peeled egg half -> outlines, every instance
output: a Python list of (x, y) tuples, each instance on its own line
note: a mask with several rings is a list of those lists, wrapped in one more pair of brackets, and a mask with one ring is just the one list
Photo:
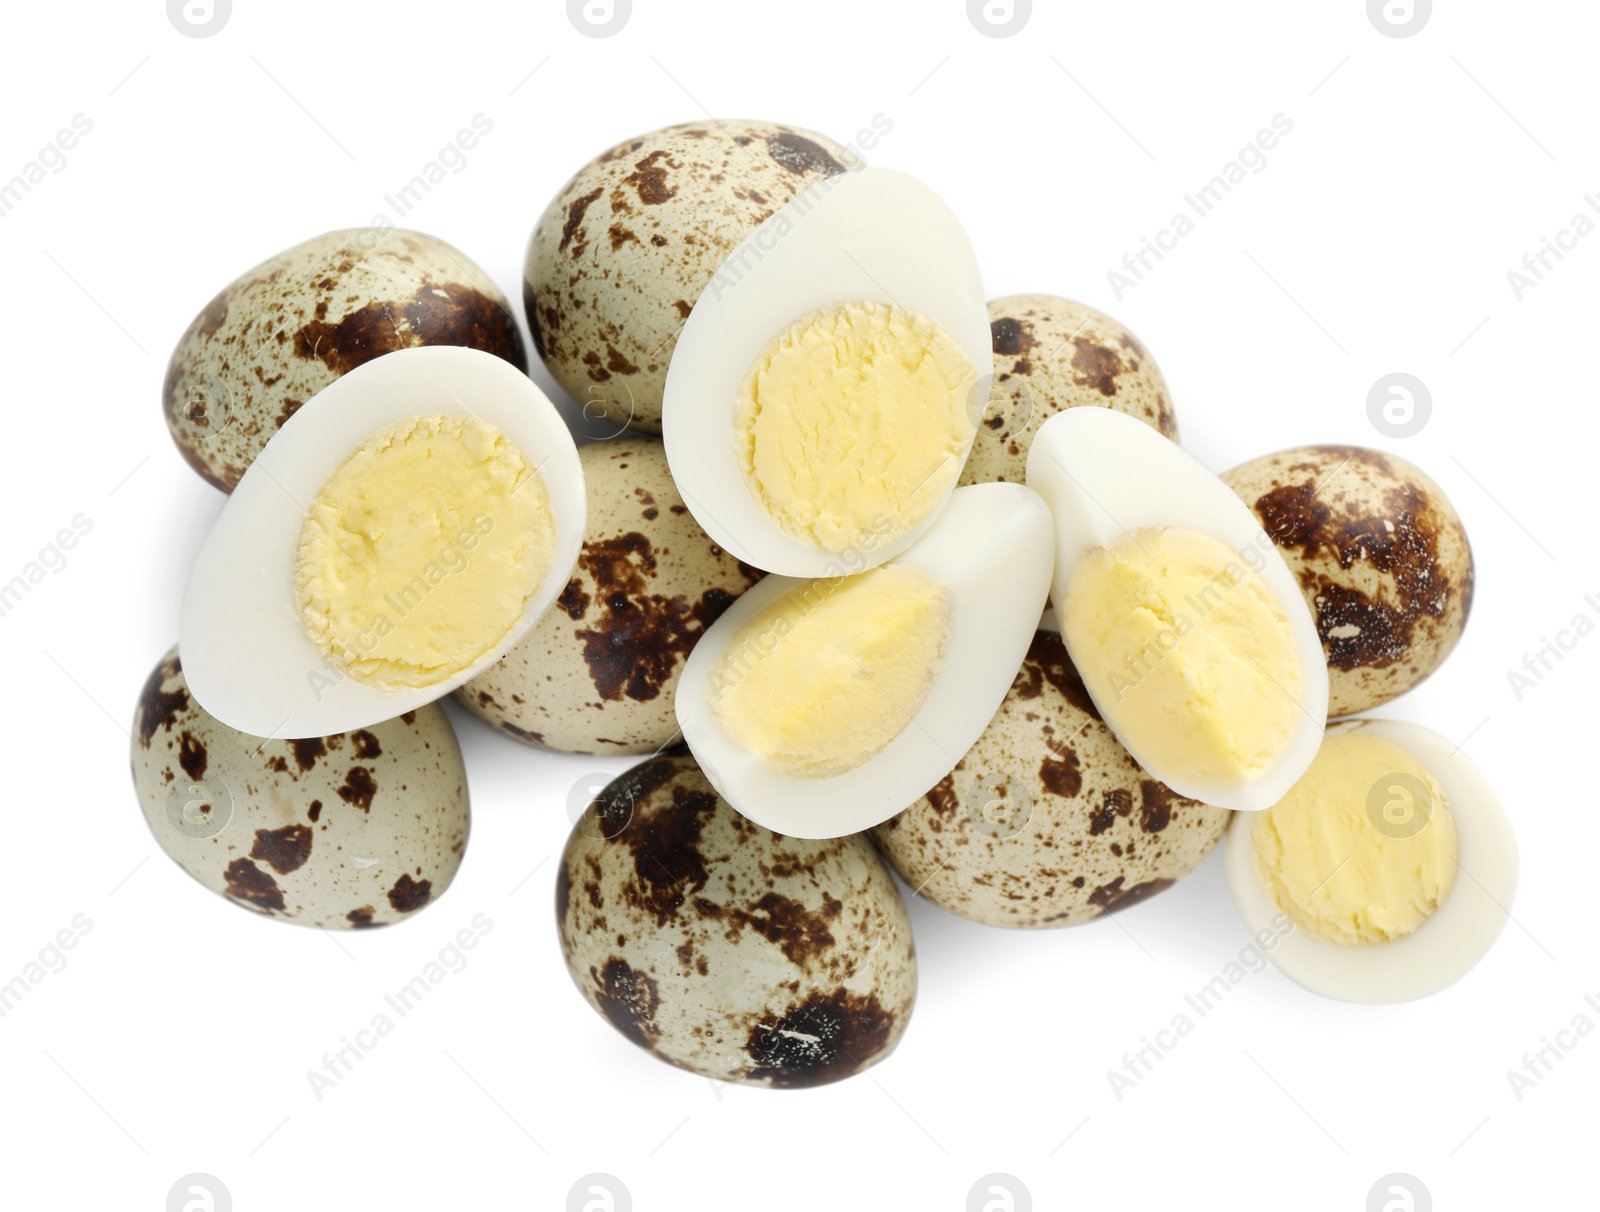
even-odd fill
[(243, 476), (208, 536), (189, 580), (179, 627), (189, 690), (206, 710), (231, 728), (262, 737), (307, 738), (365, 727), (438, 699), (503, 656), (559, 595), (576, 560), (585, 526), (585, 491), (575, 445), (553, 405), (524, 373), (500, 358), (467, 348), (431, 347), (396, 351), (351, 371), (314, 396), (279, 430)]
[(1148, 772), (1185, 797), (1233, 810), (1261, 810), (1276, 802), (1313, 761), (1327, 720), (1328, 676), (1313, 618), (1283, 558), (1257, 520), (1220, 478), (1159, 433), (1129, 416), (1101, 409), (1074, 409), (1049, 419), (1034, 438), (1026, 482), (1047, 501), (1055, 521), (1056, 555), (1051, 600), (1063, 639), (1098, 710), (1119, 740)]
[(1049, 588), (1052, 552), (1050, 515), (1039, 497), (1019, 484), (995, 483), (960, 488), (924, 536), (892, 562), (871, 569), (841, 560), (818, 580), (768, 576), (735, 601), (692, 650), (680, 680), (675, 707), (684, 738), (719, 794), (749, 819), (780, 834), (816, 840), (860, 832), (900, 812), (950, 772), (991, 722), (1025, 656)]
[(1474, 763), (1443, 737), (1411, 723), (1364, 719), (1332, 725), (1315, 763), (1284, 801), (1266, 813), (1236, 816), (1226, 837), (1224, 862), (1232, 898), (1245, 924), (1264, 943), (1262, 948), (1283, 974), (1309, 990), (1339, 1000), (1370, 1004), (1407, 1002), (1440, 991), (1466, 974), (1493, 945), (1508, 918), (1517, 883), (1518, 855), (1511, 825), (1497, 796)]
[(925, 185), (897, 171), (865, 169), (820, 180), (779, 209), (733, 251), (698, 298), (677, 341), (664, 391), (663, 424), (667, 458), (690, 511), (715, 542), (751, 566), (790, 576), (820, 577), (846, 551), (872, 568), (904, 552), (931, 527), (959, 479), (987, 399), (993, 366), (986, 304), (975, 256), (957, 218)]

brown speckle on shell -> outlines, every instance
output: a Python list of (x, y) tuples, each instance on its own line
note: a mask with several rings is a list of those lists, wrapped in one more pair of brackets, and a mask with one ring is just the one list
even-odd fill
[(526, 371), (527, 355), (507, 299), (486, 273), (445, 242), (418, 232), (339, 230), (308, 240), (258, 265), (229, 285), (202, 310), (179, 340), (170, 358), (163, 387), (163, 405), (169, 429), (184, 459), (214, 486), (230, 492), (266, 442), (305, 402), (344, 373), (390, 351), (422, 345), (464, 346), (489, 352)]
[(1285, 558), (1312, 610), (1329, 665), (1329, 715), (1334, 718), (1377, 707), (1414, 687), (1437, 669), (1459, 640), (1471, 608), (1474, 580), (1472, 553), (1461, 520), (1439, 486), (1417, 468), (1397, 456), (1361, 447), (1328, 445), (1295, 448), (1259, 458), (1228, 471), (1223, 478), (1252, 509)]
[[(212, 718), (190, 695), (176, 649), (161, 660), (138, 698), (131, 744), (133, 783), (146, 820), (162, 849), (200, 883), (238, 904), (277, 919), (330, 928), (356, 929), (386, 925), (416, 912), (447, 890), (461, 862), (470, 828), (465, 772), (450, 721), (436, 704), (350, 734), (294, 741), (245, 736)], [(203, 782), (209, 797), (200, 828), (178, 811), (179, 793)], [(329, 758), (341, 753), (358, 755), (363, 764), (353, 767)]]
[(593, 416), (643, 432), (660, 432), (661, 400), (672, 344), (692, 305), (731, 251), (778, 207), (853, 163), (849, 151), (823, 136), (763, 121), (728, 120), (672, 126), (618, 144), (583, 167), (550, 203), (535, 227), (525, 263), (524, 303), (537, 348), (555, 380)]
[[(925, 899), (949, 911), (989, 925), (1024, 927), (1069, 926), (1132, 906), (1173, 884), (1194, 869), (1221, 839), (1232, 814), (1178, 795), (1143, 771), (1099, 718), (1058, 634), (1039, 630), (1000, 710), (951, 774), (913, 806), (872, 831), (874, 839), (896, 872)], [(1013, 780), (1026, 794), (1027, 810), (997, 824), (979, 810), (998, 782), (1009, 787)], [(979, 774), (984, 795), (974, 795)]]
[(588, 501), (586, 533), (576, 569), (555, 604), (505, 658), (458, 689), (455, 697), (467, 710), (515, 737), (536, 737), (539, 746), (573, 753), (650, 753), (671, 740), (677, 728), (672, 699), (685, 660), (705, 631), (761, 574), (713, 545), (686, 509), (669, 471), (661, 439), (640, 435), (626, 435), (580, 448)]
[(903, 1032), (915, 992), (915, 963), (908, 919), (883, 862), (862, 836), (816, 841), (783, 837), (752, 824), (719, 799), (688, 753), (676, 751), (646, 761), (610, 784), (573, 828), (556, 878), (556, 907), (563, 953), (578, 989), (622, 1035), (671, 1063), (715, 1079), (808, 1087), (849, 1077), (888, 1055)]
[(1132, 415), (1176, 442), (1179, 432), (1163, 374), (1136, 337), (1114, 319), (1082, 303), (1049, 295), (1018, 295), (989, 302), (994, 378), (989, 404), (959, 483), (963, 485), (1000, 480), (1023, 483), (1032, 436), (1047, 419), (1068, 408), (1084, 406), (1107, 407)]

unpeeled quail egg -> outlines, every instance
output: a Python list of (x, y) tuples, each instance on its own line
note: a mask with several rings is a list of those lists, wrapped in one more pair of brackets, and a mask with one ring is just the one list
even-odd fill
[(1101, 407), (1123, 412), (1145, 422), (1176, 443), (1179, 435), (1169, 389), (1156, 363), (1139, 339), (1117, 320), (1085, 304), (1057, 296), (1030, 294), (998, 298), (988, 304), (993, 354), (994, 377), (987, 406), (960, 481), (961, 485), (999, 480), (1023, 483), (1032, 437), (1049, 417), (1071, 407)]
[(1049, 927), (1079, 924), (1147, 900), (1191, 872), (1220, 841), (1233, 814), (1177, 795), (1138, 766), (1102, 720), (1057, 633), (1039, 631), (1000, 710), (954, 769), (912, 807), (873, 829), (873, 838), (895, 871), (920, 897), (963, 917), (994, 926)]
[(265, 740), (228, 728), (193, 700), (176, 647), (161, 660), (143, 688), (133, 719), (131, 753), (134, 785), (148, 824), (164, 852), (203, 885), (244, 908), (281, 920), (327, 928), (365, 928), (403, 920), (441, 896), (455, 878), (467, 844), (470, 820), (465, 768), (451, 723), (434, 704), (353, 732), (299, 740)]
[(720, 264), (760, 223), (797, 194), (860, 163), (848, 150), (820, 134), (770, 122), (731, 119), (673, 125), (617, 144), (580, 169), (549, 204), (533, 232), (526, 255), (524, 301), (535, 344), (555, 380), (593, 416), (646, 432), (660, 433), (662, 394), (676, 335)]
[(566, 752), (624, 754), (658, 752), (677, 732), (673, 701), (685, 658), (709, 626), (761, 575), (714, 544), (690, 515), (669, 473), (661, 438), (626, 434), (579, 448), (588, 502), (586, 536), (573, 573), (554, 606), (503, 659), (456, 690), (456, 699), (472, 713), (526, 743)]
[(815, 1086), (853, 1076), (887, 1057), (905, 1030), (915, 997), (916, 965), (908, 918), (886, 866), (863, 836), (812, 842), (778, 835), (750, 822), (719, 798), (687, 754), (676, 752), (650, 759), (613, 781), (581, 817), (568, 840), (557, 874), (556, 907), (562, 952), (582, 996), (624, 1037), (668, 1062), (710, 1078), (780, 1087)]
[(348, 371), (395, 350), (419, 346), (466, 346), (492, 354), (527, 372), (526, 348), (504, 295), (486, 272), (450, 244), (419, 232), (374, 228), (329, 232), (288, 249), (242, 275), (209, 302), (178, 341), (169, 362), (163, 392), (164, 416), (181, 454), (198, 473), (223, 492), (231, 491), (267, 442), (306, 401)]
[(1392, 454), (1355, 446), (1310, 446), (1286, 450), (1247, 462), (1224, 474), (1223, 480), (1250, 506), (1294, 573), (1314, 614), (1329, 668), (1329, 712), (1337, 718), (1384, 704), (1419, 684), (1437, 669), (1458, 643), (1470, 612), (1474, 588), (1474, 561), (1462, 521), (1439, 485), (1412, 464)]

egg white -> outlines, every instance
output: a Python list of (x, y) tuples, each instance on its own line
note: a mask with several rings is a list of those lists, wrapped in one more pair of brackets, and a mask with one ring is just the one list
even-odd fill
[[(717, 543), (751, 566), (790, 576), (823, 576), (837, 556), (792, 538), (771, 517), (747, 486), (735, 451), (734, 404), (748, 372), (769, 343), (796, 320), (818, 309), (854, 302), (887, 303), (934, 320), (953, 339), (979, 375), (970, 400), (986, 401), (993, 363), (987, 305), (975, 254), (956, 216), (930, 189), (910, 176), (887, 169), (864, 169), (826, 179), (778, 210), (734, 250), (695, 303), (672, 354), (663, 397), (663, 432), (669, 464), (692, 515)], [(914, 544), (937, 519), (938, 509), (899, 538), (860, 552), (869, 568), (885, 562)]]
[[(365, 727), (440, 698), (502, 657), (556, 599), (575, 564), (585, 528), (586, 501), (581, 467), (571, 435), (548, 398), (520, 370), (494, 355), (459, 347), (420, 347), (391, 352), (347, 373), (306, 402), (274, 435), (240, 481), (208, 535), (188, 582), (180, 617), (180, 643), (188, 686), (201, 706), (226, 725), (251, 735), (289, 739), (319, 736)], [(315, 645), (303, 621), (296, 589), (295, 560), (305, 514), (336, 469), (374, 433), (396, 422), (423, 414), (477, 417), (499, 429), (535, 467), (547, 490), (556, 538), (551, 564), (512, 631), (471, 666), (429, 687), (386, 690), (364, 684), (341, 670)]]
[(1213, 782), (1183, 778), (1164, 768), (1159, 754), (1129, 743), (1095, 686), (1086, 687), (1120, 742), (1145, 769), (1181, 795), (1231, 810), (1258, 811), (1274, 805), (1308, 768), (1323, 737), (1329, 695), (1326, 658), (1310, 611), (1291, 571), (1251, 510), (1215, 474), (1157, 431), (1131, 417), (1108, 409), (1079, 407), (1054, 416), (1034, 436), (1028, 459), (1027, 482), (1050, 506), (1056, 529), (1056, 558), (1051, 600), (1058, 612), (1078, 560), (1090, 550), (1109, 545), (1126, 532), (1149, 527), (1188, 528), (1210, 534), (1240, 552), (1254, 551), (1261, 566), (1258, 573), (1288, 619), (1303, 668), (1304, 692), (1298, 705), (1296, 730), (1278, 760), (1254, 778), (1240, 782)]
[[(1285, 976), (1311, 991), (1344, 1002), (1386, 1004), (1415, 1000), (1443, 990), (1469, 972), (1492, 946), (1509, 917), (1518, 879), (1518, 856), (1515, 836), (1500, 800), (1475, 764), (1446, 739), (1417, 725), (1395, 721), (1361, 719), (1329, 727), (1330, 737), (1362, 728), (1413, 753), (1433, 775), (1457, 825), (1460, 869), (1447, 899), (1413, 934), (1391, 942), (1349, 947), (1319, 940), (1294, 927), (1264, 953)], [(1242, 814), (1233, 821), (1224, 842), (1224, 865), (1233, 901), (1249, 932), (1278, 932), (1279, 909), (1257, 872), (1249, 832), (1254, 816)]]
[(1024, 659), (1048, 591), (1052, 559), (1051, 518), (1042, 500), (1020, 484), (992, 483), (957, 488), (933, 528), (894, 562), (928, 572), (949, 590), (949, 634), (945, 655), (926, 698), (903, 729), (887, 746), (860, 766), (836, 776), (810, 779), (785, 773), (726, 737), (709, 706), (709, 677), (714, 664), (744, 625), (762, 609), (808, 581), (771, 575), (742, 595), (701, 638), (686, 662), (674, 704), (683, 736), (714, 788), (740, 813), (772, 831), (803, 838), (828, 838), (860, 832), (902, 811), (952, 770), (994, 717)]

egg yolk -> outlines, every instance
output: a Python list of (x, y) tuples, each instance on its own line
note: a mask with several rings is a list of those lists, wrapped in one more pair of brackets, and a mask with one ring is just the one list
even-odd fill
[(831, 553), (889, 542), (924, 520), (955, 486), (975, 432), (968, 401), (978, 376), (967, 356), (936, 322), (887, 304), (860, 302), (821, 309), (801, 318), (772, 341), (749, 370), (734, 405), (735, 447), (747, 488), (779, 527), (796, 540)]
[(295, 565), (296, 587), (304, 625), (320, 650), (359, 681), (383, 689), (426, 687), (446, 679), (475, 662), (508, 635), (549, 570), (556, 542), (546, 486), (528, 460), (497, 428), (473, 417), (427, 416), (405, 420), (373, 435), (336, 470), (304, 517)]
[(1252, 819), (1250, 839), (1258, 874), (1280, 909), (1301, 929), (1320, 940), (1350, 946), (1382, 943), (1412, 934), (1440, 907), (1453, 887), (1459, 852), (1455, 818), (1433, 775), (1405, 748), (1358, 729), (1328, 736), (1308, 770), (1279, 803)]
[(949, 633), (949, 594), (944, 585), (927, 573), (907, 566), (887, 565), (855, 576), (814, 581), (764, 607), (739, 629), (714, 665), (709, 680), (709, 703), (714, 716), (730, 740), (787, 773), (805, 777), (827, 777), (855, 769), (879, 752), (904, 730), (925, 700), (939, 670)]
[(1185, 528), (1148, 528), (1128, 532), (1110, 545), (1084, 553), (1071, 573), (1059, 613), (1063, 637), (1097, 705), (1122, 742), (1161, 779), (1195, 785), (1234, 785), (1261, 775), (1284, 753), (1298, 728), (1305, 682), (1301, 658), (1287, 613), (1266, 584), (1235, 549), (1214, 536)]

